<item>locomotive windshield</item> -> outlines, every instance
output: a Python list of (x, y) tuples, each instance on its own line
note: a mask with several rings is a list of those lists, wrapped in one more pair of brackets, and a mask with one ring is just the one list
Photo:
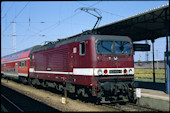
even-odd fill
[(112, 48), (113, 42), (111, 41), (97, 41), (97, 47), (98, 53), (103, 54), (112, 54), (113, 53), (113, 49)]
[(130, 43), (126, 41), (108, 41), (98, 40), (97, 43), (97, 52), (100, 54), (129, 54), (127, 55), (131, 54), (130, 45)]
[(130, 54), (130, 43), (126, 41), (115, 41), (115, 50), (116, 54)]

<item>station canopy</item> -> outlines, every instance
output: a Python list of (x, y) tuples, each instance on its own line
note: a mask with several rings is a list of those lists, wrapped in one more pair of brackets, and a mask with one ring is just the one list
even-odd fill
[(169, 36), (170, 34), (168, 30), (169, 24), (169, 4), (168, 4), (161, 6), (138, 14), (128, 17), (124, 19), (116, 21), (112, 23), (107, 24), (97, 28), (96, 30), (97, 30), (103, 35), (120, 35), (127, 36), (131, 37), (133, 41), (149, 40), (157, 39), (157, 38), (166, 36), (166, 33), (167, 31)]
[[(104, 25), (94, 29), (94, 30), (98, 32), (102, 35), (116, 35), (129, 36), (132, 40), (133, 41), (149, 40), (153, 40), (158, 38), (163, 37), (167, 35), (166, 33), (168, 33), (168, 37), (170, 34), (168, 30), (169, 30), (169, 4), (168, 4), (157, 7), (144, 12), (131, 16), (117, 21)], [(67, 38), (69, 38), (81, 35), (83, 33), (81, 33), (70, 37)]]

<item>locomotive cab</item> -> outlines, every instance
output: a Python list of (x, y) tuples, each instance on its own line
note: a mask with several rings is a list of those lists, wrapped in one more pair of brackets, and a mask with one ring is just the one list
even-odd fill
[(116, 76), (132, 75), (134, 74), (133, 49), (132, 43), (130, 38), (123, 36), (103, 36), (99, 35), (101, 36), (96, 37), (95, 44), (95, 51), (96, 55), (94, 65), (95, 71), (95, 75), (114, 75)]
[(92, 48), (92, 52), (97, 54), (92, 54), (94, 55), (93, 64), (94, 73), (93, 78), (94, 76), (93, 81), (95, 81), (97, 85), (92, 86), (92, 95), (97, 96), (101, 101), (105, 102), (108, 100), (112, 102), (119, 102), (123, 101), (124, 102), (128, 101), (133, 100), (133, 98), (134, 94), (132, 85), (131, 85), (134, 79), (134, 72), (133, 51), (133, 46), (132, 42), (130, 38), (126, 36), (117, 36), (97, 35), (92, 37), (94, 41), (94, 48)]

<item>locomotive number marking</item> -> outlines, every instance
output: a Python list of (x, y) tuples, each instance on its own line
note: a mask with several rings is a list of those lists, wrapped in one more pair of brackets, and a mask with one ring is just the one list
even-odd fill
[(109, 70), (109, 73), (122, 73), (122, 70)]

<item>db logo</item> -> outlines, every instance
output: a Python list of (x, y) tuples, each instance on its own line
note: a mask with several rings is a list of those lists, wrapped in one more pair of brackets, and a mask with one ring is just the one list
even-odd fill
[(115, 56), (112, 58), (116, 61), (118, 58), (119, 57)]

